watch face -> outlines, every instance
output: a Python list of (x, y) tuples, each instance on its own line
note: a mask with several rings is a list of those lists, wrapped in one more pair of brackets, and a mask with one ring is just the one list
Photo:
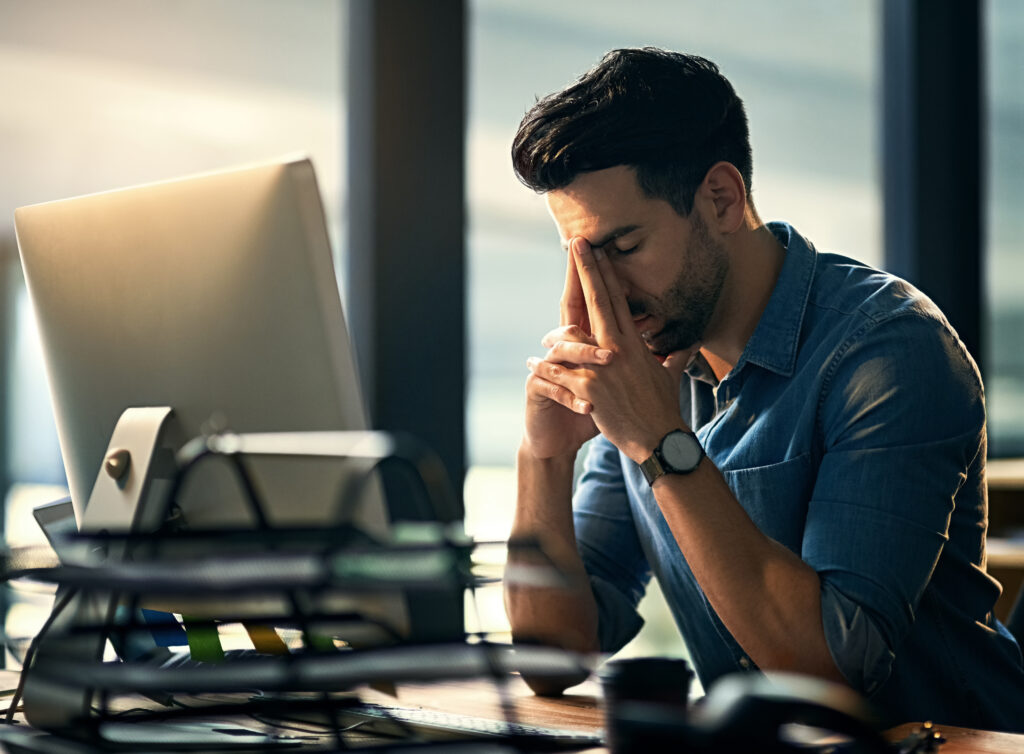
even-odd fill
[(690, 471), (696, 468), (702, 458), (703, 452), (697, 439), (691, 434), (680, 431), (670, 433), (663, 439), (661, 450), (662, 456), (669, 466), (675, 470)]

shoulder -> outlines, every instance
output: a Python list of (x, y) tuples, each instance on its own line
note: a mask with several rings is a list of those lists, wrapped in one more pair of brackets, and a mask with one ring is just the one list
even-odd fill
[(888, 348), (890, 359), (907, 362), (919, 357), (980, 383), (980, 375), (975, 363), (952, 326), (939, 308), (921, 291), (905, 280), (837, 254), (820, 253), (810, 297), (808, 314), (810, 330), (817, 328), (827, 330), (834, 347), (833, 366), (843, 360), (872, 346), (883, 351), (872, 356), (881, 356)]
[(880, 270), (848, 257), (828, 252), (819, 252), (808, 304), (820, 310), (880, 321), (907, 314), (914, 314), (939, 321), (946, 322), (942, 313), (928, 297), (910, 283), (890, 273)]
[[(918, 289), (898, 277), (826, 254), (831, 257), (814, 304), (820, 324), (831, 322), (832, 350), (825, 369), (821, 399), (824, 416), (844, 414), (844, 420), (899, 422), (911, 423), (937, 437), (981, 431), (985, 422), (984, 389), (978, 367), (950, 323), (936, 305)], [(832, 296), (823, 295), (831, 287)]]

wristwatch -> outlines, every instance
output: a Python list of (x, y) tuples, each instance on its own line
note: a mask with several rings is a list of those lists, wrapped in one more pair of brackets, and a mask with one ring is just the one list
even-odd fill
[(688, 474), (696, 469), (705, 455), (703, 448), (694, 433), (677, 429), (670, 432), (663, 437), (651, 456), (640, 464), (641, 471), (649, 484), (653, 485), (655, 481), (665, 474)]

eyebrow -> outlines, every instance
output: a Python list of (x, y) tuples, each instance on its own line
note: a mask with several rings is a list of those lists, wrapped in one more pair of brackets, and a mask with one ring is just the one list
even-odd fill
[[(613, 230), (595, 242), (587, 239), (592, 248), (600, 248), (605, 246), (620, 237), (637, 230), (640, 226), (636, 224), (621, 226)], [(562, 244), (562, 249), (568, 251), (568, 240)]]

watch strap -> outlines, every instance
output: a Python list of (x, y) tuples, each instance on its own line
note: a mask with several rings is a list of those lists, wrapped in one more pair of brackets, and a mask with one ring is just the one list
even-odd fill
[(667, 473), (665, 469), (661, 463), (656, 450), (652, 455), (640, 464), (640, 469), (649, 485), (653, 485), (656, 480)]

